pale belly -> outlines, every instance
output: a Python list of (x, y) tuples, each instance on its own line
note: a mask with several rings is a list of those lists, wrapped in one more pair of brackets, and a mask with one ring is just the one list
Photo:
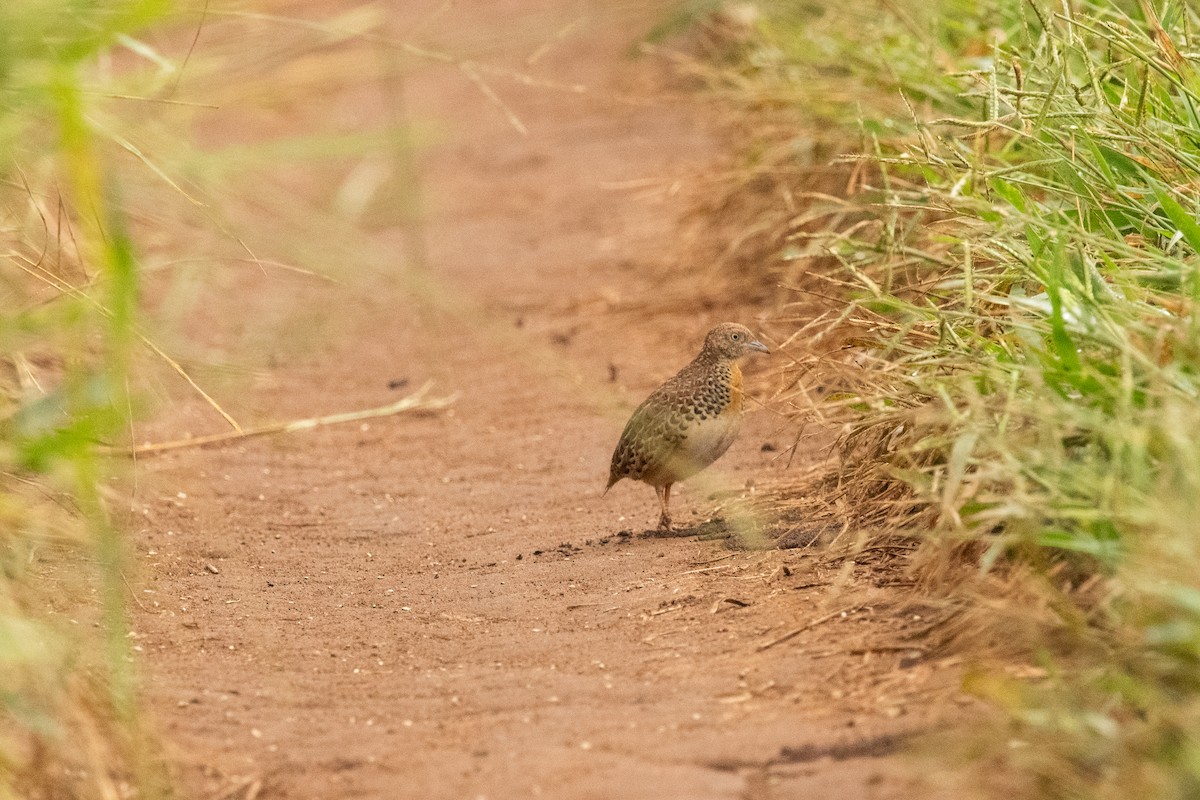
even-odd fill
[(741, 427), (742, 417), (741, 413), (730, 413), (697, 425), (689, 431), (681, 447), (681, 459), (680, 472), (687, 472), (678, 479), (683, 479), (707, 467), (725, 453), (736, 438)]

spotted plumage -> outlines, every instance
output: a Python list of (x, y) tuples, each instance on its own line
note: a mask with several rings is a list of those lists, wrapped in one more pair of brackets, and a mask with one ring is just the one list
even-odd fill
[(709, 331), (702, 350), (694, 360), (649, 396), (632, 414), (613, 453), (606, 491), (623, 478), (642, 481), (656, 488), (661, 504), (660, 529), (670, 529), (669, 499), (672, 485), (693, 475), (708, 466), (725, 452), (736, 437), (741, 423), (744, 401), (743, 383), (739, 360), (752, 351), (770, 352), (743, 325), (724, 323)]

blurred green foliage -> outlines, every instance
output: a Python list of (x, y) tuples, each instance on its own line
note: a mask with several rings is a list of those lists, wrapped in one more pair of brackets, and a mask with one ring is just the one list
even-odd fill
[(0, 521), (0, 797), (157, 797), (169, 794), (169, 785), (139, 711), (132, 669), (123, 574), (124, 547), (101, 489), (112, 470), (97, 448), (127, 436), (131, 403), (127, 387), (137, 303), (137, 266), (113, 180), (89, 116), (94, 102), (112, 76), (112, 65), (99, 66), (117, 44), (136, 45), (133, 35), (169, 10), (166, 0), (25, 0), (0, 6), (0, 147), (7, 157), (0, 164), (0, 207), (3, 213), (4, 248), (0, 255)]

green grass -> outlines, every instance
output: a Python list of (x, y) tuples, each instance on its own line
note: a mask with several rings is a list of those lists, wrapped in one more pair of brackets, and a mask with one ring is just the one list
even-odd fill
[[(724, 85), (759, 109), (835, 129), (858, 172), (850, 215), (832, 229), (793, 224), (779, 270), (848, 304), (811, 330), (838, 347), (813, 356), (841, 388), (822, 408), (849, 425), (846, 469), (888, 508), (859, 518), (901, 521), (923, 511), (942, 550), (973, 541), (983, 569), (1021, 561), (1037, 566), (1052, 614), (1030, 651), (1040, 653), (1050, 676), (1032, 684), (980, 678), (971, 684), (1011, 710), (1012, 726), (999, 740), (1027, 797), (1193, 797), (1200, 789), (1200, 451), (1200, 221), (1200, 58), (1194, 54), (1200, 16), (1184, 2), (897, 2), (878, 7), (789, 2), (766, 4), (758, 44)], [(903, 504), (881, 488), (907, 486)]]
[(0, 398), (0, 514), (4, 521), (0, 547), (0, 797), (162, 797), (170, 786), (139, 709), (125, 603), (124, 547), (102, 488), (112, 469), (98, 453), (96, 443), (127, 438), (131, 402), (128, 385), (138, 294), (136, 261), (108, 160), (91, 122), (96, 92), (106, 83), (98, 61), (168, 10), (165, 0), (125, 0), (101, 4), (45, 0), (5, 4), (0, 13), (0, 144), (5, 154), (0, 185), (6, 244), (0, 255), (5, 300), (0, 312), (3, 376)]

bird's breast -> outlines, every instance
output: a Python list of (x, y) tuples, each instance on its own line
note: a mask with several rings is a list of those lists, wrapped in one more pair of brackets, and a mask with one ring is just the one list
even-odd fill
[(695, 423), (688, 431), (682, 446), (688, 460), (698, 468), (703, 468), (717, 459), (726, 451), (738, 434), (742, 420), (742, 412), (729, 410), (719, 416)]
[(743, 411), (744, 403), (743, 375), (738, 365), (734, 363), (731, 368), (730, 385), (730, 401), (728, 411), (739, 414)]
[(729, 373), (723, 377), (721, 395), (716, 405), (716, 413), (704, 416), (691, 422), (683, 446), (688, 458), (700, 467), (708, 465), (726, 451), (738, 434), (742, 421), (744, 401), (743, 376), (736, 363), (731, 366)]

